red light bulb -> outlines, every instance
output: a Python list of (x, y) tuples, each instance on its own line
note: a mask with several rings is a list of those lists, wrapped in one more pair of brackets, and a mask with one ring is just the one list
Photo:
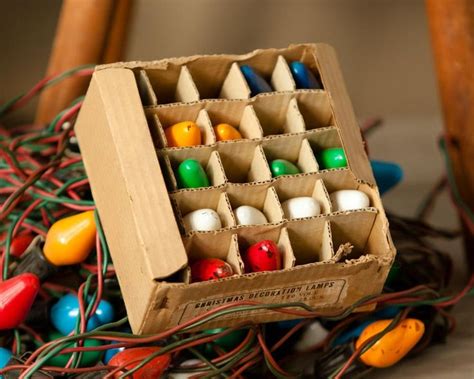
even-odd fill
[(247, 272), (256, 272), (265, 271), (280, 270), (282, 263), (282, 257), (277, 245), (272, 240), (264, 240), (250, 246), (243, 256), (245, 267)]
[[(129, 370), (140, 364), (140, 361), (148, 357), (162, 348), (159, 347), (140, 347), (136, 348), (131, 348), (118, 352), (109, 362), (109, 366), (120, 366), (125, 365), (126, 369)], [(168, 367), (171, 361), (171, 354), (164, 354), (154, 358), (149, 362), (131, 375), (129, 377), (133, 379), (149, 379), (160, 378), (163, 373)], [(123, 373), (121, 372), (115, 374), (115, 378), (117, 378)], [(133, 362), (134, 363), (126, 364), (129, 362)], [(132, 361), (137, 360), (136, 363)]]
[(0, 283), (0, 330), (15, 328), (25, 320), (36, 297), (40, 288), (40, 281), (36, 275), (29, 273), (25, 273), (4, 281)]
[(15, 257), (19, 258), (26, 250), (33, 240), (34, 239), (34, 235), (29, 232), (25, 232), (27, 233), (21, 233), (19, 234), (12, 240), (10, 248), (10, 254)]
[(231, 266), (226, 262), (222, 260), (214, 258), (206, 258), (195, 261), (191, 266), (191, 274), (193, 282), (198, 282), (223, 278), (231, 276), (234, 274)]

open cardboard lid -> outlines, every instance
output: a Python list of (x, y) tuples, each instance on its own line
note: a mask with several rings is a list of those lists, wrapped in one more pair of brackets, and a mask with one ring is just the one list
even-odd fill
[[(85, 166), (90, 179), (92, 191), (109, 243), (114, 251), (124, 251), (129, 260), (145, 260), (140, 264), (142, 272), (149, 275), (154, 279), (165, 278), (187, 265), (187, 256), (176, 224), (174, 228), (170, 223), (176, 223), (161, 169), (142, 106), (133, 72), (127, 69), (112, 69), (95, 72), (78, 118), (76, 130)], [(139, 245), (144, 254), (135, 254), (134, 248)], [(107, 161), (97, 159), (97, 155), (110, 157)], [(119, 182), (125, 182), (125, 186), (114, 186)], [(81, 144), (81, 140), (87, 139), (87, 143)], [(104, 142), (114, 140), (113, 144)], [(104, 126), (98, 127), (98, 122)]]

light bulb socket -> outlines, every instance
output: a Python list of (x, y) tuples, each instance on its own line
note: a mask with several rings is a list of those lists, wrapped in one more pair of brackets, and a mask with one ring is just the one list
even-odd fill
[(13, 272), (13, 276), (28, 272), (34, 274), (42, 281), (46, 280), (49, 277), (58, 271), (58, 267), (50, 263), (46, 258), (43, 253), (44, 238), (41, 236), (37, 236), (32, 242), (28, 248), (23, 255), (20, 262)]

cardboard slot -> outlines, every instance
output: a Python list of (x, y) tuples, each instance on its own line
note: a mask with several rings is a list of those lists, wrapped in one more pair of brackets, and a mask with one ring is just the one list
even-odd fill
[(246, 99), (250, 98), (251, 92), (249, 87), (243, 74), (242, 73), (238, 64), (234, 62), (231, 66), (222, 86), (219, 98), (236, 99)]
[(341, 245), (348, 243), (353, 246), (351, 252), (346, 257), (346, 259), (355, 259), (366, 254), (374, 254), (376, 253), (369, 248), (368, 242), (377, 214), (377, 210), (373, 208), (367, 208), (365, 209), (345, 212), (341, 214), (336, 214), (331, 216), (331, 227), (334, 250), (337, 252)]
[(262, 138), (263, 136), (263, 132), (260, 124), (252, 105), (248, 105), (246, 101), (223, 101), (219, 102), (212, 102), (205, 105), (208, 112), (212, 125), (215, 126), (221, 123), (227, 123), (238, 129), (243, 138), (249, 139)]
[(278, 56), (276, 64), (272, 74), (271, 81), (272, 88), (276, 91), (296, 91), (296, 85), (287, 62), (285, 58), (282, 55)]
[(168, 192), (174, 191), (178, 189), (178, 186), (171, 162), (168, 156), (164, 155), (159, 157), (159, 162), (161, 170), (163, 174), (163, 175)]
[(305, 123), (303, 117), (299, 111), (297, 101), (290, 94), (277, 94), (273, 93), (263, 95), (255, 99), (253, 103), (256, 114), (262, 127), (264, 136), (274, 135), (288, 133), (297, 133), (305, 131)]
[[(301, 175), (297, 176), (291, 176), (283, 177), (277, 181), (276, 180), (275, 187), (281, 204), (287, 200), (298, 197), (312, 197), (317, 200), (321, 208), (321, 214), (328, 214), (332, 212), (332, 207), (327, 190), (322, 179), (318, 179), (318, 177), (314, 175)], [(284, 218), (288, 218), (286, 214)]]
[(337, 169), (333, 170), (326, 170), (321, 172), (321, 176), (323, 180), (329, 195), (334, 191), (343, 190), (360, 190), (369, 196), (370, 202), (370, 207), (374, 207), (378, 209), (383, 209), (383, 207), (377, 190), (368, 185), (358, 181), (348, 169)]
[(165, 133), (162, 125), (156, 113), (149, 112), (147, 115), (147, 119), (150, 131), (155, 148), (162, 148), (166, 147), (167, 143)]
[(272, 161), (276, 159), (285, 159), (297, 165), (301, 173), (309, 173), (318, 171), (318, 165), (308, 140), (301, 134), (296, 135), (286, 135), (278, 136), (264, 140), (262, 145), (269, 167)]
[(239, 252), (238, 240), (237, 235), (229, 231), (225, 231), (212, 234), (206, 233), (196, 233), (184, 239), (183, 242), (191, 265), (194, 260), (209, 258), (215, 258), (223, 260), (229, 263), (236, 275), (241, 275), (244, 271), (244, 265)]
[[(341, 148), (343, 147), (340, 135), (337, 127), (327, 127), (314, 130), (311, 130), (305, 133), (305, 136), (309, 143), (316, 160), (319, 152), (325, 149), (332, 148)], [(333, 169), (324, 169), (327, 170), (335, 170)], [(318, 169), (323, 170), (322, 167)], [(348, 159), (346, 153), (346, 159)], [(319, 168), (319, 161), (318, 166)]]
[(191, 102), (200, 100), (200, 96), (197, 88), (191, 75), (191, 74), (186, 66), (182, 66), (176, 87), (175, 99), (180, 102)]
[(262, 148), (257, 141), (239, 140), (234, 140), (226, 143), (218, 144), (217, 148), (219, 152), (222, 162), (227, 180), (232, 183), (247, 183), (259, 181), (271, 180), (271, 173), (265, 158)]
[(146, 73), (148, 77), (153, 90), (155, 93), (158, 104), (164, 104), (176, 102), (175, 94), (176, 92), (176, 86), (181, 70), (181, 65), (173, 64), (171, 63), (166, 66), (166, 69), (145, 69)]
[(387, 235), (388, 229), (386, 222), (385, 216), (382, 212), (378, 212), (373, 226), (367, 242), (367, 248), (373, 255), (380, 256), (390, 256), (394, 254), (391, 250), (391, 241)]
[(242, 205), (246, 205), (254, 207), (262, 211), (265, 215), (269, 223), (277, 223), (283, 221), (283, 211), (279, 202), (275, 188), (274, 188), (264, 184), (258, 185), (229, 185), (227, 188), (227, 193), (230, 201), (231, 207), (233, 210)]
[[(202, 147), (182, 148), (174, 148), (164, 149), (159, 152), (160, 155), (168, 158), (171, 169), (170, 175), (171, 179), (171, 184), (176, 187), (173, 189), (178, 189), (175, 173), (180, 163), (187, 159), (196, 159), (202, 166), (206, 172), (211, 185), (212, 186), (218, 186), (226, 182), (226, 178), (222, 163), (218, 152), (214, 150), (214, 147), (208, 146), (200, 146)], [(167, 161), (165, 158), (165, 164)]]
[(145, 70), (142, 69), (135, 73), (135, 75), (140, 96), (143, 105), (147, 106), (150, 105), (156, 105), (158, 104), (156, 96), (149, 79), (147, 74)]
[(334, 254), (334, 249), (332, 243), (331, 232), (329, 222), (323, 218), (314, 217), (306, 219), (289, 221), (287, 225), (290, 240), (296, 260), (296, 265), (300, 265), (317, 262), (322, 262), (330, 260)]
[(239, 249), (242, 256), (243, 256), (249, 247), (254, 244), (264, 240), (271, 240), (276, 243), (282, 256), (282, 269), (287, 269), (295, 266), (295, 259), (287, 228), (280, 225), (271, 225), (265, 226), (261, 225), (253, 228), (248, 228), (244, 227), (236, 229), (237, 235), (238, 235)]
[(218, 214), (222, 224), (222, 228), (230, 227), (236, 225), (229, 199), (227, 195), (222, 188), (205, 188), (201, 189), (198, 189), (186, 191), (182, 191), (171, 194), (170, 197), (175, 205), (176, 212), (178, 221), (183, 232), (187, 234), (191, 232), (191, 230), (187, 230), (183, 222), (183, 218), (189, 213), (196, 210), (207, 208), (215, 210)]
[(330, 100), (327, 92), (322, 90), (301, 90), (296, 93), (295, 97), (298, 103), (298, 107), (306, 126), (306, 130), (309, 130), (334, 125), (334, 120), (330, 103)]
[(161, 145), (158, 147), (169, 147), (168, 142), (166, 139), (165, 130), (175, 124), (184, 121), (194, 121), (201, 130), (201, 143), (204, 145), (210, 145), (216, 143), (216, 138), (213, 130), (212, 125), (206, 110), (199, 104), (194, 104), (189, 106), (185, 105), (181, 106), (159, 107), (148, 111), (150, 113), (155, 114), (158, 121), (158, 138), (157, 142)]

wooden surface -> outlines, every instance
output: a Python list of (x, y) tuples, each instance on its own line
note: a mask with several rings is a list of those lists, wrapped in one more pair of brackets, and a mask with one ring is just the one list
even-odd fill
[[(83, 64), (95, 64), (113, 62), (121, 59), (123, 50), (131, 4), (131, 0), (96, 0), (92, 1), (78, 0), (64, 0), (62, 7), (46, 75), (53, 75)], [(85, 92), (89, 78), (80, 77), (69, 79), (56, 86), (44, 91), (40, 98), (36, 119), (40, 123), (49, 122), (56, 114), (66, 107), (77, 97)]]
[[(472, 165), (474, 154), (474, 15), (474, 0), (426, 0), (426, 5), (439, 85), (439, 92), (443, 109), (445, 130), (448, 152), (452, 160), (455, 178), (461, 195), (465, 202), (470, 208), (474, 210), (474, 172)], [(474, 247), (472, 235), (465, 226), (465, 240), (467, 253), (473, 251)], [(468, 254), (472, 262), (474, 262), (474, 254)]]

